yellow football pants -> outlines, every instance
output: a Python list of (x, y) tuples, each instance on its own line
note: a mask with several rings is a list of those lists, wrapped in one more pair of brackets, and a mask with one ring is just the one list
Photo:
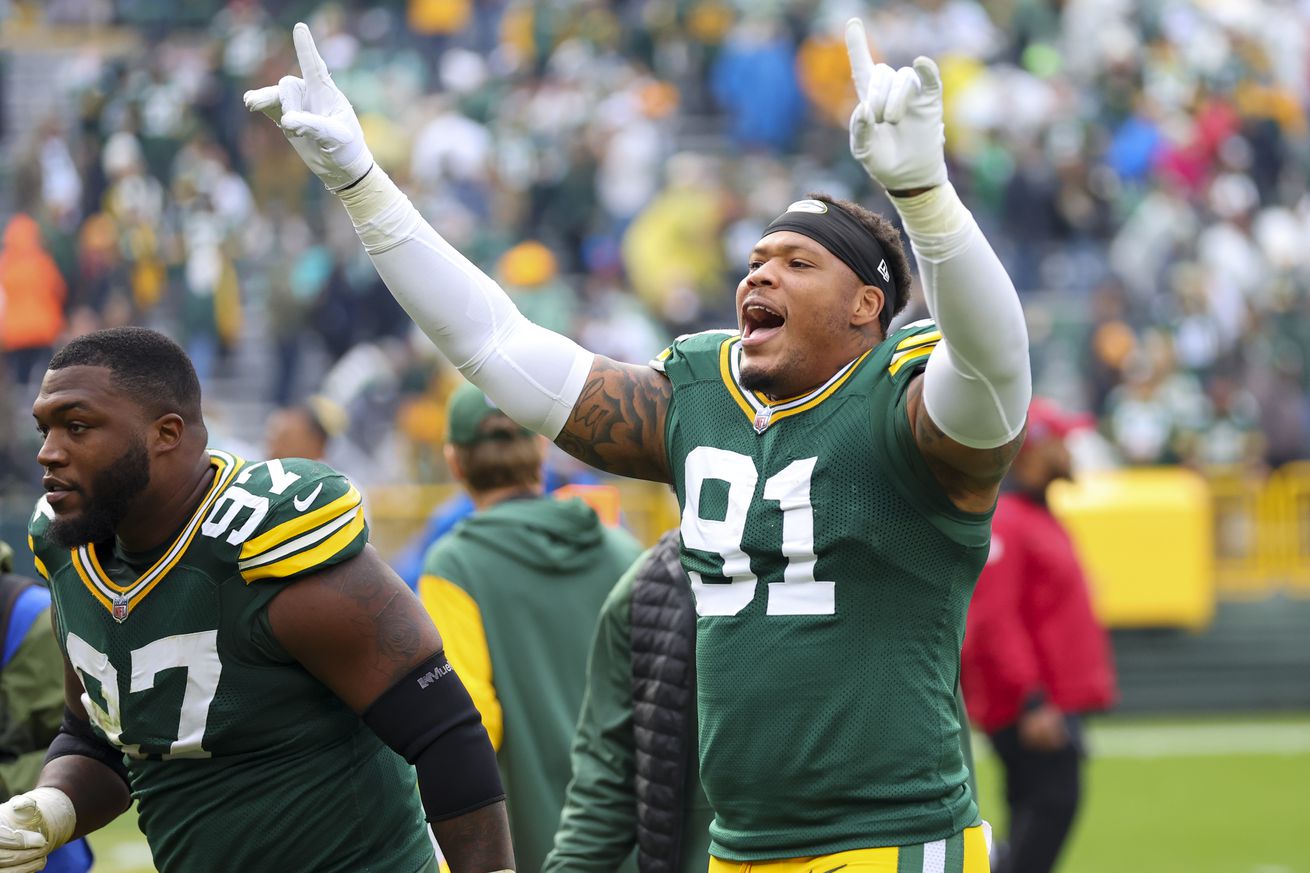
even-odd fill
[(852, 850), (822, 856), (757, 862), (734, 862), (710, 857), (708, 873), (958, 873), (990, 873), (987, 827), (986, 823), (966, 829), (947, 839), (924, 844)]

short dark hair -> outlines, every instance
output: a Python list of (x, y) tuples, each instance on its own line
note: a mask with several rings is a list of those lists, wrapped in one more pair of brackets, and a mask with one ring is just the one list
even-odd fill
[(912, 274), (899, 229), (889, 219), (854, 202), (822, 193), (812, 193), (805, 195), (810, 199), (818, 200), (841, 209), (853, 217), (870, 232), (882, 247), (887, 259), (896, 298), (883, 308), (878, 319), (885, 335), (888, 331), (892, 318), (904, 309), (908, 303), (912, 289)]
[(57, 370), (74, 366), (95, 366), (110, 369), (114, 385), (126, 392), (142, 407), (156, 416), (171, 412), (179, 414), (189, 425), (202, 423), (201, 388), (196, 372), (186, 352), (175, 342), (157, 331), (139, 327), (119, 327), (95, 331), (75, 338), (56, 353), (47, 368)]
[(526, 431), (511, 419), (503, 415), (489, 415), (478, 428), (479, 434), (488, 437), (470, 445), (451, 444), (469, 489), (473, 491), (485, 491), (508, 487), (531, 488), (541, 483), (545, 455), (536, 434)]

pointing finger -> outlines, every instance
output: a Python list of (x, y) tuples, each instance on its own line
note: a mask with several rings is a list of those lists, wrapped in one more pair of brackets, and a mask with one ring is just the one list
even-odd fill
[(904, 118), (910, 97), (919, 89), (920, 83), (915, 71), (910, 68), (902, 67), (896, 71), (891, 83), (884, 110), (884, 121), (891, 123), (898, 123)]
[(316, 84), (326, 84), (330, 82), (330, 76), (326, 65), (317, 49), (312, 36), (307, 25), (303, 23), (297, 23), (293, 30), (293, 41), (301, 70), (306, 83), (312, 87)]
[(868, 99), (869, 85), (874, 69), (874, 64), (863, 22), (857, 18), (852, 18), (847, 23), (845, 30), (845, 39), (852, 75), (860, 101), (864, 103)]

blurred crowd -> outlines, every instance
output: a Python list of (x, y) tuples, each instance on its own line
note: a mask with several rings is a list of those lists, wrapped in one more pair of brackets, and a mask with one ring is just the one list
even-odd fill
[[(764, 225), (790, 201), (818, 189), (880, 207), (880, 196), (848, 155), (845, 125), (854, 102), (841, 29), (851, 15), (864, 17), (879, 60), (902, 66), (921, 53), (937, 58), (946, 81), (948, 154), (953, 179), (1008, 266), (1031, 318), (1038, 391), (1094, 414), (1114, 459), (1127, 464), (1223, 465), (1258, 471), (1310, 456), (1310, 139), (1310, 3), (1305, 0), (919, 0), (625, 0), (409, 0), (390, 3), (220, 0), (6, 0), (0, 3), (5, 35), (0, 340), (8, 373), (1, 401), (23, 414), (51, 348), (74, 332), (131, 321), (161, 328), (184, 343), (215, 399), (241, 395), (247, 414), (324, 394), (350, 412), (346, 433), (360, 447), (395, 446), (376, 478), (427, 479), (443, 474), (435, 447), (452, 374), (383, 289), (346, 219), (267, 120), (244, 111), (241, 93), (295, 71), (289, 24), (306, 19), (334, 76), (358, 110), (373, 153), (441, 234), (502, 283), (529, 317), (618, 360), (645, 361), (676, 333), (734, 324), (731, 292)], [(33, 436), (11, 422), (0, 429), (0, 474), (28, 476)]]

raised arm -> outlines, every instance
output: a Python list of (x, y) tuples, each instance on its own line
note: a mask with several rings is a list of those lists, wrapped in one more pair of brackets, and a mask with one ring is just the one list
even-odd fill
[(1015, 288), (972, 216), (948, 181), (943, 146), (941, 78), (934, 62), (925, 57), (916, 58), (911, 69), (873, 63), (862, 23), (853, 19), (846, 28), (847, 47), (860, 102), (851, 118), (851, 153), (889, 193), (912, 244), (928, 308), (942, 334), (923, 374), (911, 388), (908, 411), (917, 446), (954, 502), (963, 509), (986, 510), (994, 501), (1001, 481), (1019, 447), (1031, 390), (1026, 324)]
[(273, 633), (285, 650), (359, 715), (382, 740), (416, 768), (423, 805), (452, 873), (486, 873), (513, 870), (514, 862), (502, 787), (495, 756), (472, 700), (444, 657), (440, 635), (418, 600), (369, 545), (360, 555), (289, 584), (269, 605), (268, 616)]
[[(526, 320), (501, 288), (434, 231), (386, 174), (374, 164), (353, 109), (332, 80), (305, 24), (296, 24), (293, 36), (303, 78), (286, 76), (278, 84), (245, 93), (246, 107), (263, 112), (278, 123), (306, 164), (340, 198), (381, 278), (412, 319), (470, 381), (520, 424), (553, 438), (567, 451), (605, 471), (660, 480), (666, 478), (662, 430), (668, 394), (659, 374), (594, 356), (569, 339)], [(578, 404), (585, 391), (590, 399)]]

